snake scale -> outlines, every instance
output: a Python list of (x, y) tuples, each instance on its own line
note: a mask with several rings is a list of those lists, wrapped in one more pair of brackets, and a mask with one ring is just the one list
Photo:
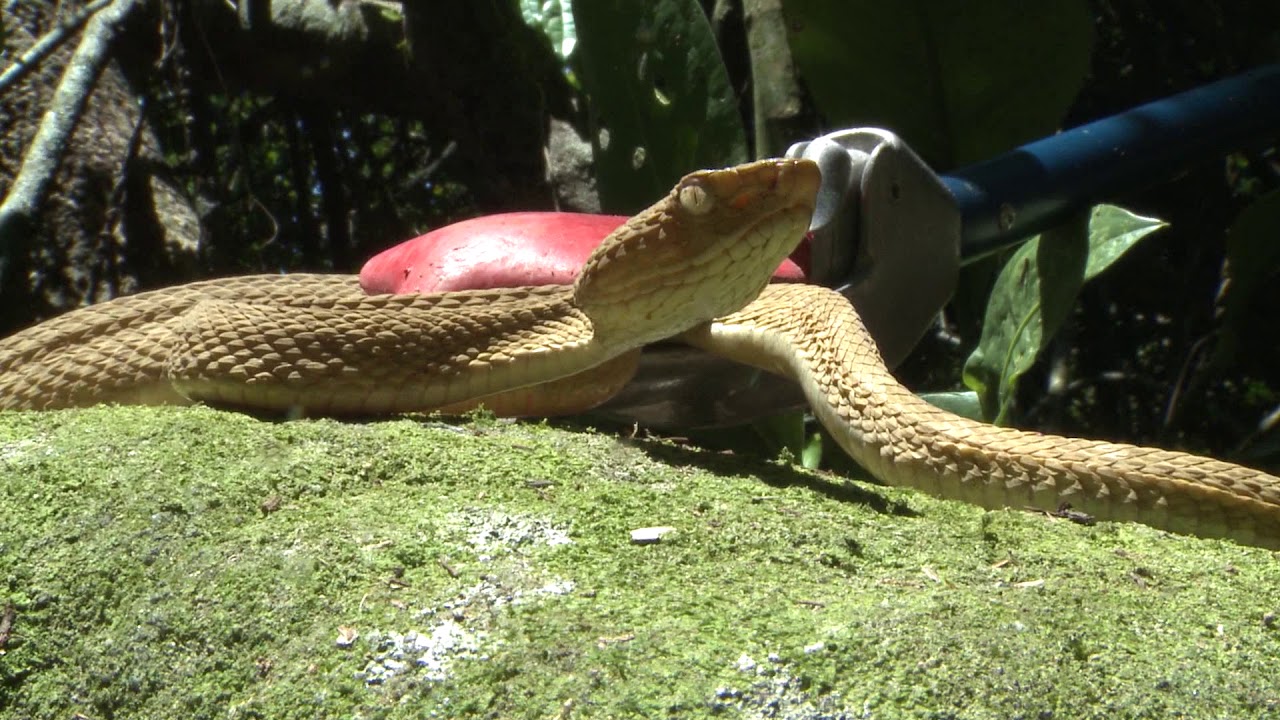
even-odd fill
[[(850, 302), (832, 290), (810, 285), (767, 285), (771, 272), (806, 233), (820, 179), (816, 165), (805, 160), (770, 160), (688, 175), (665, 197), (609, 235), (571, 285), (413, 295), (364, 295), (353, 276), (267, 275), (205, 281), (120, 298), (53, 318), (0, 341), (0, 409), (48, 409), (102, 403), (210, 403), (317, 414), (374, 414), (447, 408), (502, 397), (519, 405), (526, 391), (544, 389), (544, 398), (597, 382), (594, 368), (614, 367), (612, 383), (624, 381), (642, 344), (673, 337), (718, 354), (793, 378), (801, 385), (816, 415), (846, 451), (879, 480), (989, 507), (1057, 509), (1065, 504), (1101, 519), (1134, 521), (1170, 530), (1280, 549), (1280, 479), (1253, 469), (1184, 453), (1002, 428), (958, 417), (920, 400), (893, 378)], [(547, 413), (541, 400), (532, 400), (526, 410)]]

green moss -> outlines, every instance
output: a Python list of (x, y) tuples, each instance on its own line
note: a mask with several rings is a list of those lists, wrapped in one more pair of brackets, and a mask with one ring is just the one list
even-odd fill
[[(1280, 646), (1280, 629), (1272, 625), (1280, 568), (1272, 553), (1124, 525), (1081, 526), (1022, 512), (995, 512), (728, 456), (536, 425), (487, 421), (462, 425), (408, 419), (364, 424), (311, 421), (272, 423), (205, 409), (102, 408), (79, 411), (0, 414), (0, 568), (14, 623), (0, 659), (0, 713), (7, 717), (301, 718), (458, 717), (1250, 717), (1280, 711), (1280, 681), (1270, 668)], [(656, 545), (631, 545), (628, 531), (658, 524), (677, 528)]]

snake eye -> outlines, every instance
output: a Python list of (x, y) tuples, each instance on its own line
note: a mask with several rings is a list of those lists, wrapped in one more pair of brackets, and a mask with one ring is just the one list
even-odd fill
[(691, 182), (680, 188), (678, 195), (679, 202), (684, 209), (695, 216), (701, 216), (711, 211), (715, 204), (714, 198), (700, 182)]

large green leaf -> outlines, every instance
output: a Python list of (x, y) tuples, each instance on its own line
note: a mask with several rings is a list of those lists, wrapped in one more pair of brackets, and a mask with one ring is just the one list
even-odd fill
[(795, 61), (819, 109), (832, 126), (876, 125), (895, 131), (934, 167), (945, 168), (980, 160), (1054, 131), (1082, 84), (1089, 68), (1092, 27), (1088, 4), (1082, 0), (1048, 0), (1031, 4), (1014, 0), (884, 2), (880, 0), (788, 0), (785, 4)]
[(1087, 223), (1072, 223), (1029, 241), (1016, 252), (1000, 273), (989, 300), (980, 343), (965, 364), (964, 383), (977, 393), (985, 416), (999, 422), (1006, 420), (1018, 378), (1034, 363), (1035, 358), (1066, 319), (1081, 285), (1105, 269), (1143, 237), (1165, 225), (1161, 220), (1138, 216), (1116, 206), (1101, 205), (1093, 208)]
[(684, 174), (695, 169), (735, 164), (747, 160), (746, 140), (733, 90), (704, 12), (697, 0), (595, 0), (574, 6), (578, 35), (577, 61), (582, 84), (589, 97), (597, 175), (602, 203), (613, 212), (636, 212), (669, 189)]

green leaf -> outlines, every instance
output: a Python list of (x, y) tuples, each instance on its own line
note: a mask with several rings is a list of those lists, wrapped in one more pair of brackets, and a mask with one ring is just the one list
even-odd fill
[(1089, 256), (1084, 281), (1090, 280), (1099, 274), (1130, 249), (1138, 240), (1168, 224), (1162, 220), (1138, 215), (1115, 205), (1098, 205), (1093, 208), (1089, 225)]
[(823, 434), (819, 432), (810, 433), (810, 434), (801, 454), (801, 465), (805, 468), (811, 470), (815, 470), (819, 468), (822, 462), (824, 445), (823, 440)]
[(582, 84), (589, 97), (593, 149), (602, 204), (612, 212), (635, 212), (666, 192), (683, 174), (696, 169), (736, 164), (747, 160), (746, 141), (738, 110), (737, 101), (708, 22), (697, 0), (594, 0), (574, 8), (578, 31), (577, 63)]
[(751, 425), (760, 437), (776, 454), (785, 451), (792, 458), (806, 467), (810, 467), (807, 462), (810, 453), (809, 442), (806, 436), (805, 419), (803, 413), (789, 412), (778, 415), (766, 416), (752, 421)]
[(980, 402), (977, 393), (970, 391), (956, 391), (950, 392), (924, 393), (920, 395), (921, 399), (939, 408), (960, 416), (979, 421), (984, 419)]
[(1160, 220), (1138, 216), (1118, 207), (1103, 205), (1093, 208), (1086, 227), (1079, 222), (1068, 224), (1029, 241), (1016, 252), (1000, 273), (989, 300), (980, 343), (965, 364), (964, 383), (976, 393), (985, 416), (998, 423), (1006, 421), (1018, 378), (1030, 368), (1039, 353), (1066, 319), (1081, 285), (1102, 271), (1127, 251), (1140, 239), (1164, 225)]
[(1280, 242), (1276, 241), (1280, 233), (1280, 191), (1273, 191), (1257, 200), (1241, 212), (1229, 228), (1226, 239), (1227, 275), (1219, 300), (1221, 311), (1220, 321), (1222, 330), (1214, 355), (1214, 364), (1228, 364), (1237, 347), (1239, 334), (1258, 331), (1247, 325), (1249, 318), (1248, 308), (1259, 296), (1259, 292), (1274, 285), (1280, 273)]
[(380, 4), (377, 8), (379, 14), (385, 22), (389, 23), (400, 24), (404, 22), (403, 14), (397, 6)]
[(562, 60), (568, 59), (574, 52), (577, 42), (577, 36), (571, 0), (520, 0), (520, 12), (526, 24), (543, 32), (551, 42), (553, 49)]
[(1017, 0), (884, 2), (880, 0), (789, 0), (784, 4), (795, 60), (819, 109), (831, 127), (870, 125), (892, 129), (934, 167), (947, 168), (983, 159), (1054, 131), (1082, 85), (1090, 66), (1092, 18), (1085, 0), (1050, 0), (1030, 6)]

